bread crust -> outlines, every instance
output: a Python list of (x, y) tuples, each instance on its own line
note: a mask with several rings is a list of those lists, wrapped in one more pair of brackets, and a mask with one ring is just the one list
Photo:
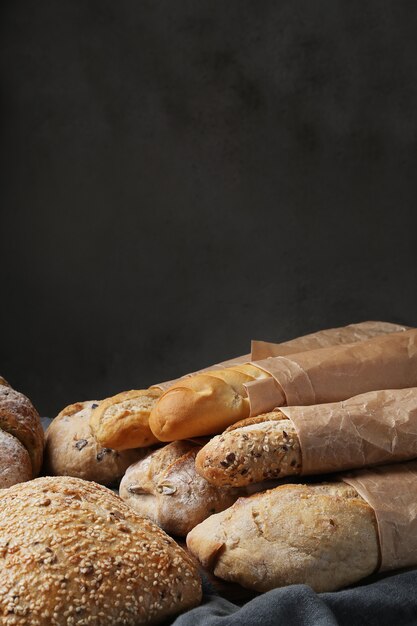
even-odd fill
[(44, 442), (44, 435), (39, 415), (32, 403), (26, 396), (8, 386), (0, 385), (0, 429), (12, 435), (18, 439), (27, 450), (31, 460), (32, 468), (32, 477), (38, 475), (42, 465)]
[(247, 494), (245, 490), (228, 487), (218, 488), (211, 485), (195, 472), (195, 457), (201, 447), (189, 441), (178, 441), (167, 445), (151, 453), (144, 459), (131, 466), (127, 471), (120, 485), (120, 496), (139, 514), (150, 518), (170, 534), (184, 536), (195, 526), (212, 514), (223, 510), (235, 502), (240, 495)]
[(238, 583), (247, 588), (262, 592), (278, 587), (293, 584), (308, 584), (317, 592), (332, 591), (356, 582), (377, 570), (379, 563), (379, 546), (375, 515), (372, 509), (358, 494), (354, 488), (342, 483), (305, 485), (286, 485), (239, 500), (226, 511), (212, 516), (194, 528), (187, 536), (187, 546), (203, 565), (213, 570), (215, 575), (225, 580)]
[(3, 626), (60, 626), (67, 624), (82, 626), (92, 623), (98, 626), (156, 624), (171, 616), (197, 605), (201, 599), (201, 583), (196, 566), (190, 556), (152, 522), (137, 515), (111, 491), (97, 484), (70, 477), (47, 477), (21, 484), (0, 492), (0, 555), (2, 563), (0, 570), (0, 621)]
[(65, 407), (52, 422), (47, 429), (45, 437), (45, 472), (54, 475), (71, 476), (93, 481), (109, 486), (118, 484), (127, 468), (133, 463), (144, 457), (149, 450), (144, 448), (123, 451), (119, 451), (103, 447), (97, 442), (90, 429), (90, 417), (99, 406), (99, 401), (86, 401), (76, 403)]
[(151, 410), (163, 392), (155, 387), (151, 389), (125, 391), (102, 401), (92, 414), (90, 422), (92, 431), (98, 442), (104, 447), (120, 450), (152, 446), (160, 441), (152, 432), (149, 425), (149, 417)]
[(210, 483), (217, 486), (242, 486), (266, 480), (298, 475), (302, 473), (302, 460), (299, 440), (293, 423), (281, 411), (274, 411), (260, 416), (243, 420), (231, 426), (223, 433), (211, 439), (198, 453), (196, 457), (196, 472)]
[(249, 364), (198, 374), (182, 380), (172, 386), (162, 395), (151, 412), (149, 423), (154, 434), (162, 441), (170, 441), (192, 437), (215, 434), (221, 432), (228, 426), (249, 416), (250, 405), (243, 385), (256, 379), (271, 377), (268, 373)]
[(0, 489), (7, 488), (15, 484), (32, 479), (32, 466), (30, 457), (26, 449), (17, 438), (4, 431), (0, 430)]

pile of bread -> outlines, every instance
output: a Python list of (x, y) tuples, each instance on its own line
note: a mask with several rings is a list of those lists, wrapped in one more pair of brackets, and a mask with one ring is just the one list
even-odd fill
[[(148, 389), (126, 391), (101, 401), (82, 401), (64, 408), (49, 426), (44, 440), (39, 416), (27, 398), (0, 380), (0, 508), (0, 622), (7, 626), (33, 624), (127, 624), (156, 623), (199, 604), (202, 596), (197, 561), (220, 578), (260, 592), (287, 584), (306, 583), (318, 592), (339, 589), (383, 568), (417, 564), (417, 551), (405, 562), (386, 555), (388, 542), (381, 546), (380, 492), (370, 501), (366, 484), (387, 480), (396, 490), (415, 473), (417, 495), (417, 366), (417, 330), (382, 322), (366, 322), (319, 332), (279, 344), (254, 343), (250, 354)], [(170, 536), (186, 537), (188, 552), (178, 546)], [(101, 485), (119, 488), (119, 497)], [(39, 475), (44, 453), (43, 478), (32, 479)], [(404, 499), (414, 489), (411, 478)], [(380, 475), (369, 466), (380, 466)], [(301, 482), (299, 476), (314, 476)]]

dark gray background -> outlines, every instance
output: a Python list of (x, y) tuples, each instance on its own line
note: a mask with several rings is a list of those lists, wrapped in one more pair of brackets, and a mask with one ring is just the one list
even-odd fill
[(417, 184), (417, 8), (414, 2), (277, 1), (39, 0), (10, 0), (1, 2), (1, 83), (0, 372), (32, 399), (42, 413), (52, 415), (71, 401), (104, 397), (123, 389), (145, 386), (247, 351), (250, 337), (280, 340), (323, 327), (374, 318), (417, 325), (416, 188)]

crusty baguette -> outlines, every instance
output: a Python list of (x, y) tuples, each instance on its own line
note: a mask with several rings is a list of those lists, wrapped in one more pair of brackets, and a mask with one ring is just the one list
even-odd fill
[(2, 384), (0, 387), (0, 429), (14, 436), (26, 449), (31, 460), (32, 470), (32, 477), (37, 476), (40, 471), (43, 457), (44, 437), (43, 431), (39, 415), (34, 406), (26, 396), (8, 386)]
[(149, 418), (150, 412), (157, 400), (163, 392), (157, 388), (151, 389), (125, 391), (102, 401), (92, 414), (90, 424), (92, 431), (97, 441), (104, 447), (120, 450), (134, 448), (147, 447), (159, 442), (153, 434), (149, 426)]
[(227, 485), (238, 487), (270, 479), (300, 474), (302, 467), (301, 452), (297, 434), (292, 421), (288, 419), (279, 410), (256, 417), (243, 420), (233, 425), (220, 435), (213, 437), (198, 453), (196, 457), (196, 471), (210, 483), (219, 487)]
[(133, 463), (144, 457), (148, 453), (148, 448), (139, 448), (130, 450), (118, 451), (102, 446), (97, 442), (90, 429), (90, 416), (99, 406), (100, 402), (96, 401), (77, 402), (64, 408), (48, 427), (45, 436), (45, 453), (44, 472), (51, 475), (66, 475), (91, 480), (104, 485), (111, 486), (119, 483), (127, 468)]
[(120, 485), (120, 496), (139, 514), (151, 519), (167, 532), (174, 535), (185, 536), (192, 528), (212, 514), (223, 510), (235, 502), (238, 497), (247, 493), (245, 489), (238, 489), (231, 487), (218, 488), (211, 485), (195, 472), (195, 455), (201, 447), (190, 441), (178, 441), (167, 445), (151, 453), (144, 459), (131, 466), (127, 471)]
[(379, 543), (374, 512), (352, 487), (342, 483), (304, 485), (286, 485), (239, 500), (227, 510), (210, 517), (193, 529), (187, 536), (187, 546), (203, 565), (213, 570), (215, 575), (228, 581), (236, 582), (247, 588), (263, 592), (274, 588), (291, 584), (308, 584), (317, 592), (331, 591), (356, 582), (376, 571), (379, 564)]
[(151, 521), (137, 515), (111, 491), (97, 484), (70, 477), (47, 477), (20, 484), (0, 492), (0, 621), (3, 626), (58, 626), (64, 625), (83, 626), (90, 624), (97, 626), (155, 624), (197, 605), (201, 598), (201, 583), (195, 563), (189, 555)]
[(270, 378), (270, 374), (250, 364), (246, 364), (219, 370), (215, 370), (187, 378), (175, 384), (165, 392), (154, 406), (149, 419), (150, 426), (154, 434), (162, 441), (169, 441), (197, 436), (209, 435), (220, 432), (230, 425), (249, 416), (250, 405), (243, 384), (256, 380)]
[[(151, 429), (158, 438), (165, 441), (219, 433), (236, 421), (249, 417), (250, 410), (254, 416), (288, 404), (309, 405), (340, 401), (365, 392), (381, 389), (413, 387), (417, 385), (417, 329), (391, 333), (360, 342), (321, 348), (284, 357), (270, 358), (261, 361), (195, 376), (185, 381), (177, 383), (163, 394), (152, 411), (149, 421)], [(246, 380), (241, 377), (241, 373), (246, 373)], [(246, 383), (248, 397), (244, 396)]]

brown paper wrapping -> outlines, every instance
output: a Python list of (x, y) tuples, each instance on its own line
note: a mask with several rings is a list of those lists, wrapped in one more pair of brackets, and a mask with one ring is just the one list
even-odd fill
[(417, 387), (413, 388), (372, 391), (356, 396), (345, 401), (311, 406), (285, 407), (280, 410), (292, 420), (298, 434), (302, 456), (302, 475), (335, 472), (372, 465), (409, 460), (417, 457)]
[(368, 391), (383, 389), (396, 389), (417, 386), (417, 329), (392, 333), (361, 342), (318, 349), (292, 355), (288, 357), (272, 357), (251, 363), (268, 372), (276, 380), (275, 395), (271, 386), (267, 395), (263, 395), (262, 386), (255, 380), (245, 385), (251, 406), (250, 416), (270, 411), (282, 404), (282, 395), (284, 393), (286, 405), (306, 405), (340, 401)]
[[(378, 335), (405, 330), (407, 327), (387, 322), (378, 322), (368, 321), (343, 327), (323, 330), (279, 344), (254, 341), (252, 342), (252, 354), (248, 354), (231, 359), (193, 372), (179, 378), (157, 384), (153, 386), (161, 389), (164, 391), (180, 380), (193, 375), (217, 369), (221, 369), (265, 358), (269, 356), (282, 356), (326, 346), (357, 341), (362, 341)], [(260, 354), (255, 358), (253, 353)]]
[(231, 359), (202, 369), (185, 375), (177, 379), (172, 380), (159, 383), (152, 386), (159, 388), (163, 391), (165, 391), (180, 380), (187, 378), (194, 375), (218, 369), (223, 369), (226, 367), (231, 367), (234, 365), (238, 365), (249, 362), (251, 358), (251, 354), (247, 354), (242, 356)]
[(377, 467), (370, 470), (362, 470), (341, 477), (342, 481), (354, 487), (361, 496), (374, 510), (378, 527), (378, 531), (381, 555), (380, 571), (388, 570), (417, 565), (417, 461), (412, 461), (407, 463)]
[(343, 327), (327, 329), (300, 337), (283, 343), (273, 343), (261, 341), (252, 341), (252, 361), (256, 361), (270, 357), (281, 356), (332, 346), (332, 345), (353, 343), (368, 340), (372, 338), (394, 332), (398, 332), (409, 330), (409, 327), (388, 322), (374, 321), (368, 321), (354, 324)]

